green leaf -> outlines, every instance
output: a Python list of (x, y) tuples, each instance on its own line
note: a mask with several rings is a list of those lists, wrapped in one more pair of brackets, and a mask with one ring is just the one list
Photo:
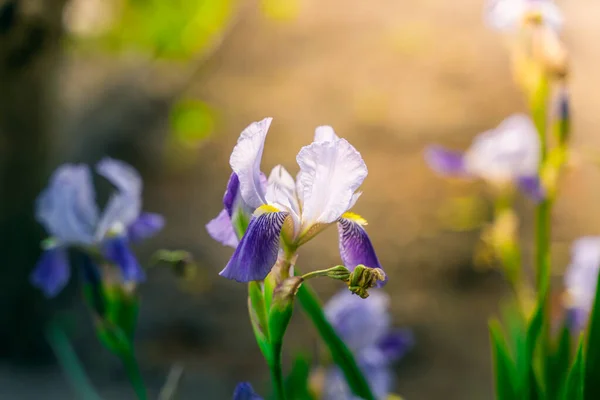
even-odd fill
[(288, 399), (301, 400), (315, 400), (311, 394), (309, 388), (309, 380), (311, 369), (311, 360), (309, 355), (305, 354), (298, 354), (293, 363), (292, 368), (285, 382), (285, 388)]
[(559, 391), (563, 386), (569, 368), (571, 356), (571, 335), (568, 327), (565, 323), (562, 328), (552, 352), (548, 355), (547, 366), (547, 373), (546, 384), (549, 400), (559, 399)]
[(334, 361), (342, 371), (350, 388), (355, 395), (367, 400), (374, 400), (375, 398), (370, 388), (368, 383), (357, 364), (354, 356), (329, 322), (323, 312), (320, 302), (308, 284), (304, 283), (298, 291), (297, 297), (302, 307), (313, 323), (321, 337), (329, 349)]
[(248, 286), (249, 293), (248, 302), (249, 313), (252, 326), (257, 343), (268, 364), (270, 364), (272, 358), (268, 334), (267, 315), (262, 290), (259, 283), (256, 281), (251, 281)]
[(129, 340), (133, 342), (137, 322), (137, 318), (139, 310), (139, 301), (137, 296), (119, 285), (117, 286), (105, 287), (106, 311), (104, 319), (120, 328)]
[[(585, 399), (600, 399), (600, 312), (600, 290), (596, 290), (596, 293), (590, 318), (588, 327), (587, 346), (585, 354)], [(600, 274), (597, 275), (598, 282), (600, 282)]]
[(587, 391), (584, 398), (584, 394), (585, 362), (583, 348), (583, 343), (584, 341), (581, 337), (578, 347), (575, 359), (570, 369), (563, 389), (561, 398), (565, 400), (593, 399), (589, 397)]
[(492, 346), (492, 354), (494, 369), (496, 389), (496, 400), (511, 400), (520, 398), (523, 393), (519, 393), (518, 384), (519, 378), (515, 363), (511, 358), (508, 346), (504, 334), (498, 320), (491, 320), (489, 324), (491, 342)]

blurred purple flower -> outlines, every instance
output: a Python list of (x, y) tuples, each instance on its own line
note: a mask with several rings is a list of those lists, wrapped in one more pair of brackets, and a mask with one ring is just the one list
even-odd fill
[(236, 386), (233, 397), (233, 400), (263, 400), (263, 398), (256, 394), (253, 389), (250, 383), (246, 382), (241, 382)]
[[(347, 290), (343, 290), (331, 298), (324, 308), (326, 316), (349, 348), (353, 352), (377, 399), (385, 399), (392, 389), (393, 379), (390, 368), (392, 363), (404, 356), (414, 343), (412, 333), (408, 330), (391, 328), (391, 319), (389, 313), (389, 297), (382, 291), (372, 290), (368, 299), (362, 299)], [(341, 371), (336, 367), (331, 367), (327, 372), (323, 400), (344, 400), (355, 399), (350, 390)]]
[(518, 29), (529, 18), (534, 18), (538, 19), (544, 24), (555, 30), (560, 30), (564, 19), (562, 13), (553, 0), (487, 0), (485, 8), (484, 17), (487, 25), (494, 29), (506, 32)]
[(571, 327), (577, 330), (583, 329), (587, 323), (588, 317), (592, 307), (595, 296), (600, 266), (600, 237), (583, 237), (574, 242), (571, 249), (571, 262), (567, 268), (564, 278), (565, 287), (568, 300), (567, 307), (569, 320)]
[(544, 191), (538, 176), (538, 171), (540, 160), (540, 145), (538, 133), (530, 118), (526, 115), (516, 114), (507, 118), (496, 128), (482, 133), (475, 138), (470, 146), (463, 154), (448, 150), (436, 145), (428, 147), (425, 152), (425, 158), (430, 167), (440, 175), (447, 176), (480, 178), (492, 183), (504, 184), (512, 183), (518, 186), (524, 194), (536, 201), (542, 200), (544, 196)]
[[(295, 179), (280, 165), (274, 167), (266, 181), (260, 167), (265, 140), (272, 118), (266, 118), (248, 126), (241, 134), (230, 158), (230, 164), (233, 170), (224, 198), (224, 208), (218, 216), (207, 224), (207, 230), (212, 237), (223, 244), (235, 248), (234, 255), (219, 275), (242, 282), (264, 279), (276, 261), (282, 235), (287, 243), (297, 246), (309, 240), (328, 226), (338, 222), (341, 254), (347, 268), (352, 269), (359, 264), (374, 268), (381, 268), (365, 229), (366, 221), (360, 217), (347, 212), (357, 201), (361, 193), (357, 191), (367, 175), (367, 168), (359, 152), (344, 139), (339, 138), (330, 126), (321, 126), (316, 129), (313, 143), (302, 148), (296, 158), (301, 170)], [(240, 218), (247, 220), (248, 224), (240, 224)]]
[(70, 271), (66, 249), (71, 246), (98, 251), (120, 268), (124, 281), (139, 281), (144, 279), (144, 273), (129, 247), (129, 242), (136, 241), (152, 236), (163, 227), (164, 221), (161, 215), (141, 212), (141, 201), (142, 182), (137, 172), (130, 166), (123, 162), (107, 158), (97, 164), (96, 171), (107, 179), (117, 188), (110, 198), (101, 216), (98, 210), (91, 173), (88, 166), (80, 164), (65, 164), (58, 168), (51, 177), (49, 186), (41, 193), (36, 202), (36, 217), (51, 237), (45, 241), (45, 250), (31, 276), (31, 282), (38, 287), (49, 297), (56, 295), (68, 282)]

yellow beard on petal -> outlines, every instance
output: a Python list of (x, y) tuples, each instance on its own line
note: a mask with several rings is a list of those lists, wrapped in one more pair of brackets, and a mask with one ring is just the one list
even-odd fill
[(280, 212), (281, 210), (271, 205), (265, 204), (257, 208), (254, 213), (255, 216), (259, 216), (263, 214), (268, 213)]
[(341, 217), (352, 221), (362, 226), (364, 226), (368, 224), (367, 220), (358, 214), (351, 212), (345, 212)]

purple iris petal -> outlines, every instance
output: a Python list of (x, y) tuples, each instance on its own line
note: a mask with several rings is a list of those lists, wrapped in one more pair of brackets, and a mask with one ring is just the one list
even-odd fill
[(414, 345), (414, 337), (411, 331), (406, 329), (398, 329), (388, 333), (378, 342), (378, 348), (389, 362), (402, 358)]
[(137, 259), (130, 249), (127, 242), (127, 238), (123, 236), (117, 236), (106, 240), (103, 244), (104, 256), (120, 268), (123, 280), (126, 282), (140, 282), (145, 280), (145, 273), (137, 260)]
[(84, 165), (65, 164), (61, 166), (53, 173), (48, 186), (40, 195), (36, 202), (36, 218), (44, 227), (49, 234), (57, 238), (63, 243), (92, 244), (94, 237), (94, 232), (98, 217), (98, 211), (96, 205), (91, 173), (88, 167)]
[(232, 171), (232, 173), (227, 184), (227, 187), (223, 199), (223, 203), (226, 210), (230, 218), (233, 214), (234, 204), (239, 194), (239, 179), (236, 173)]
[(150, 237), (154, 235), (164, 227), (165, 222), (163, 216), (155, 213), (142, 213), (127, 229), (127, 234), (130, 241), (137, 242)]
[(35, 268), (30, 277), (31, 283), (42, 290), (47, 297), (54, 297), (62, 290), (69, 280), (70, 274), (70, 269), (67, 252), (63, 247), (54, 247), (44, 251), (41, 256)]
[(210, 237), (226, 246), (236, 248), (239, 242), (239, 241), (233, 227), (231, 219), (226, 209), (223, 209), (218, 216), (205, 225)]
[[(342, 218), (338, 218), (339, 247), (341, 258), (344, 265), (351, 271), (358, 265), (363, 265), (372, 268), (382, 268), (369, 237), (363, 227), (358, 223), (350, 219)], [(386, 281), (378, 282), (377, 288), (383, 286), (387, 280), (386, 276)]]
[(448, 150), (440, 146), (429, 146), (425, 151), (425, 159), (428, 165), (437, 173), (444, 176), (452, 176), (463, 177), (468, 175), (465, 165), (463, 154), (459, 152)]
[(517, 183), (518, 186), (523, 193), (534, 201), (539, 202), (543, 200), (545, 196), (545, 192), (540, 180), (538, 176), (529, 176), (527, 177), (522, 177), (518, 178)]
[(284, 212), (266, 212), (258, 216), (252, 217), (247, 230), (227, 265), (220, 273), (221, 276), (241, 282), (247, 282), (257, 280), (263, 280), (270, 271), (277, 259), (279, 247), (280, 233), (284, 222), (288, 214)]
[(233, 400), (264, 400), (260, 396), (255, 393), (250, 383), (246, 382), (241, 382), (236, 386), (233, 397)]

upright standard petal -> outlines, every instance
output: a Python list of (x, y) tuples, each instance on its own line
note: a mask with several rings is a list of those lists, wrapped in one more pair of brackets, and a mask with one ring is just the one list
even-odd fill
[(465, 168), (464, 158), (462, 153), (448, 150), (440, 146), (429, 146), (425, 151), (425, 159), (430, 168), (440, 175), (447, 176), (466, 177), (468, 174)]
[(266, 203), (264, 190), (262, 182), (260, 167), (265, 140), (272, 118), (266, 118), (261, 121), (250, 124), (241, 134), (230, 158), (230, 164), (232, 169), (237, 176), (239, 181), (241, 195), (246, 204), (255, 209)]
[(145, 280), (145, 273), (134, 254), (129, 247), (125, 236), (118, 236), (107, 239), (103, 244), (103, 252), (106, 259), (112, 262), (121, 270), (121, 274), (124, 282), (140, 282)]
[(70, 267), (68, 261), (68, 256), (66, 250), (62, 247), (54, 247), (48, 249), (43, 252), (35, 268), (30, 277), (30, 280), (32, 284), (42, 290), (47, 297), (54, 297), (62, 290), (69, 280), (70, 274)]
[(300, 219), (300, 207), (296, 193), (296, 184), (293, 178), (283, 166), (277, 165), (271, 172), (268, 179), (266, 197), (267, 202), (279, 208), (289, 211), (294, 221), (295, 226), (299, 225)]
[(57, 169), (51, 177), (49, 186), (41, 193), (36, 202), (36, 218), (45, 228), (50, 235), (55, 237), (63, 243), (90, 244), (94, 238), (94, 231), (98, 218), (98, 212), (95, 200), (95, 196), (91, 174), (89, 168), (84, 165), (65, 164)]
[(315, 129), (314, 142), (333, 142), (339, 138), (332, 127), (330, 126), (320, 126)]
[(258, 280), (263, 280), (271, 270), (277, 259), (279, 249), (280, 233), (288, 213), (279, 211), (270, 206), (263, 206), (256, 215), (252, 217), (247, 230), (233, 254), (227, 265), (220, 273), (221, 276), (241, 282), (248, 282)]
[(215, 240), (226, 246), (236, 248), (239, 241), (233, 227), (231, 219), (226, 209), (223, 209), (218, 216), (209, 222), (206, 226), (206, 228), (210, 236)]
[(313, 225), (319, 223), (325, 224), (334, 222), (347, 210), (353, 199), (353, 195), (367, 176), (367, 168), (359, 152), (349, 143), (344, 139), (337, 139), (333, 141), (315, 142), (302, 148), (297, 156), (297, 161), (300, 167), (300, 172), (298, 176), (298, 196), (303, 207), (302, 212), (303, 229), (308, 229)]
[(111, 196), (101, 218), (96, 231), (96, 240), (101, 240), (109, 231), (117, 226), (125, 229), (137, 220), (141, 212), (141, 203), (142, 181), (139, 175), (135, 169), (126, 163), (107, 158), (99, 162), (96, 168), (98, 173), (106, 178), (119, 190)]
[(530, 118), (521, 114), (516, 114), (504, 120), (497, 128), (483, 133), (476, 137), (471, 146), (465, 154), (465, 167), (469, 173), (490, 181), (503, 182), (508, 182), (521, 177), (537, 176), (540, 159), (540, 145), (538, 133)]
[(260, 396), (255, 393), (250, 383), (246, 382), (241, 382), (236, 386), (233, 397), (233, 400), (264, 400)]
[[(373, 246), (363, 226), (366, 225), (366, 221), (361, 217), (353, 213), (345, 213), (338, 221), (339, 246), (340, 254), (344, 266), (352, 271), (358, 265), (363, 265), (367, 267), (383, 269), (378, 259)], [(377, 287), (381, 287), (385, 282), (379, 282)]]
[(127, 227), (127, 235), (129, 240), (133, 242), (138, 242), (153, 236), (160, 231), (164, 227), (165, 221), (163, 216), (159, 214), (146, 212), (141, 214), (132, 224)]
[(575, 241), (572, 246), (571, 253), (572, 253), (571, 262), (567, 269), (564, 277), (565, 281), (565, 286), (569, 301), (566, 308), (570, 308), (574, 314), (579, 315), (575, 322), (579, 325), (575, 328), (582, 329), (591, 310), (595, 295), (600, 265), (600, 237), (584, 237)]
[(236, 173), (232, 172), (228, 181), (226, 190), (224, 195), (223, 200), (224, 207), (230, 218), (233, 214), (234, 208), (239, 200), (239, 179)]

